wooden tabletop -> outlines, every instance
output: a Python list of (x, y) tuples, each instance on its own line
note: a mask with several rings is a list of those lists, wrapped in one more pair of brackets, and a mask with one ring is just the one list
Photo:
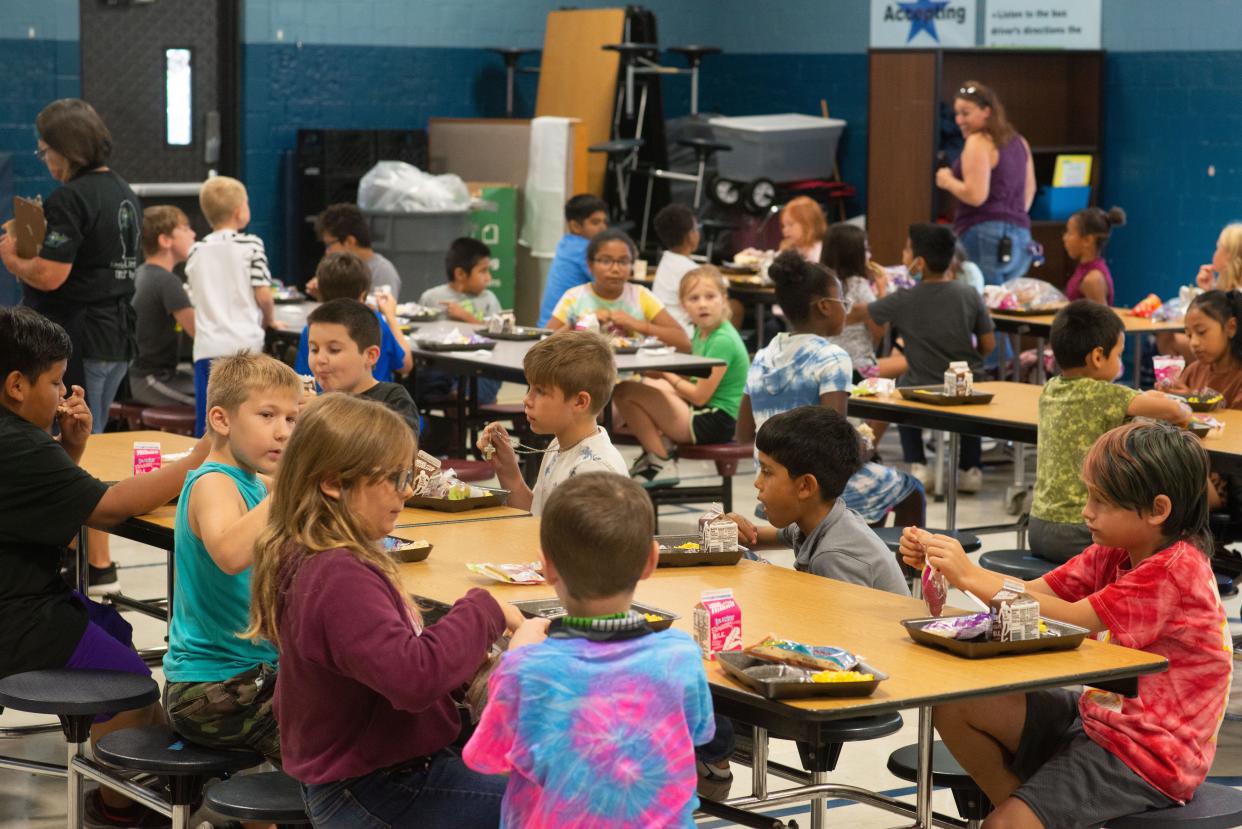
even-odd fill
[[(1026, 314), (1009, 314), (999, 311), (992, 311), (991, 316), (999, 331), (1027, 333), (1046, 338), (1056, 313), (1024, 315)], [(1123, 322), (1126, 333), (1133, 334), (1147, 334), (1171, 331), (1181, 331), (1185, 328), (1182, 320), (1162, 322), (1154, 321), (1152, 319), (1134, 316), (1129, 308), (1113, 308)]]
[(115, 482), (131, 477), (133, 473), (133, 443), (138, 442), (152, 442), (160, 444), (162, 454), (172, 454), (191, 450), (196, 443), (196, 439), (171, 433), (151, 430), (120, 432), (91, 435), (79, 466), (102, 481)]
[[(927, 616), (926, 606), (920, 601), (762, 563), (743, 561), (732, 567), (662, 568), (637, 587), (636, 600), (680, 615), (674, 626), (691, 634), (693, 607), (703, 589), (732, 588), (742, 610), (744, 642), (752, 644), (770, 633), (808, 643), (841, 647), (865, 657), (869, 663), (890, 676), (870, 698), (788, 700), (806, 716), (830, 717), (904, 709), (939, 701), (1102, 681), (1162, 671), (1166, 662), (1160, 657), (1090, 640), (1074, 651), (970, 661), (911, 642), (900, 624), (901, 619)], [(435, 526), (395, 531), (399, 536), (430, 541), (434, 547), (429, 559), (400, 567), (407, 591), (449, 603), (473, 587), (483, 587), (504, 601), (553, 597), (551, 587), (503, 585), (466, 571), (466, 561), (526, 562), (538, 559), (539, 518)], [(724, 675), (717, 663), (704, 660), (704, 668), (716, 690), (758, 706), (785, 705), (767, 702)]]

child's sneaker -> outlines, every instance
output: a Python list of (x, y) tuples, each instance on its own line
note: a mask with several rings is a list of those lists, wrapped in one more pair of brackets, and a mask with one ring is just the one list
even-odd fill
[(640, 467), (631, 469), (630, 476), (647, 488), (670, 486), (677, 484), (680, 480), (678, 472), (677, 459), (672, 455), (665, 459), (661, 459), (649, 453), (644, 453), (645, 463)]
[(698, 772), (697, 793), (700, 798), (717, 802), (722, 802), (729, 797), (733, 781), (733, 777), (728, 760), (722, 761), (718, 764), (709, 764), (696, 759), (697, 774)]
[(96, 567), (88, 564), (87, 591), (89, 595), (102, 595), (122, 592), (115, 561), (106, 567)]
[(968, 470), (964, 470), (959, 472), (958, 484), (957, 488), (959, 492), (971, 494), (977, 493), (982, 489), (983, 481), (983, 474), (981, 468), (977, 467)]
[(114, 829), (118, 827), (126, 827), (130, 829), (163, 829), (170, 826), (170, 819), (136, 803), (121, 809), (110, 807), (103, 802), (99, 789), (95, 788), (85, 794), (83, 808), (83, 824), (86, 829)]
[(918, 463), (912, 463), (910, 469), (910, 474), (921, 482), (926, 492), (930, 493), (934, 484), (934, 474), (926, 464)]

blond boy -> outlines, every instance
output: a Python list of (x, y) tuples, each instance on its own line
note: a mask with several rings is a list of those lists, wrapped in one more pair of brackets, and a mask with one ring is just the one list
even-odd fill
[(524, 369), (529, 386), (524, 402), (524, 413), (534, 434), (554, 434), (554, 439), (545, 452), (533, 491), (523, 480), (508, 433), (499, 422), (489, 423), (478, 439), (477, 447), (489, 456), (502, 486), (511, 491), (509, 503), (538, 515), (551, 492), (561, 483), (583, 472), (600, 471), (628, 475), (626, 465), (604, 429), (597, 424), (597, 416), (609, 399), (618, 378), (610, 345), (596, 333), (578, 331), (561, 331), (539, 342), (528, 351), (524, 359)]
[(215, 360), (205, 395), (211, 448), (203, 465), (187, 475), (177, 507), (175, 531), (175, 585), (168, 648), (163, 664), (167, 682), (163, 701), (173, 728), (190, 740), (222, 748), (250, 748), (277, 762), (280, 757), (279, 737), (272, 708), (277, 652), (269, 643), (239, 638), (236, 634), (249, 626), (250, 573), (255, 543), (266, 522), (269, 505), (267, 477), (275, 472), (293, 428), (302, 391), (301, 380), (290, 367), (265, 354), (241, 353)]
[(263, 242), (258, 236), (241, 232), (251, 219), (246, 189), (240, 181), (226, 176), (218, 176), (205, 181), (200, 192), (200, 206), (213, 231), (191, 248), (186, 265), (186, 271), (196, 310), (196, 333), (193, 352), (195, 380), (196, 412), (195, 435), (202, 435), (205, 429), (206, 391), (211, 362), (215, 358), (243, 351), (261, 352), (264, 345), (264, 328), (274, 328), (272, 282)]

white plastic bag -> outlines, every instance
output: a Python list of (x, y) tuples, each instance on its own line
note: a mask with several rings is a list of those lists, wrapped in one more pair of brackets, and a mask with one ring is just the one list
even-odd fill
[(464, 211), (469, 208), (470, 200), (468, 189), (459, 176), (451, 174), (432, 176), (405, 162), (395, 161), (380, 161), (365, 174), (359, 182), (358, 205), (363, 211), (388, 212), (431, 212)]

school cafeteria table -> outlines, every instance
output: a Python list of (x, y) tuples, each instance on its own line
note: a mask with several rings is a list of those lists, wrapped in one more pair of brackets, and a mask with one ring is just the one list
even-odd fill
[[(1133, 386), (1139, 388), (1143, 335), (1167, 332), (1181, 332), (1185, 324), (1181, 321), (1160, 322), (1134, 316), (1127, 308), (1113, 308), (1123, 321), (1126, 334), (1132, 339), (1134, 351), (1133, 356), (1134, 363)], [(990, 312), (998, 331), (1016, 336), (1026, 335), (1036, 337), (1039, 344), (1036, 352), (1042, 355), (1044, 343), (1048, 339), (1055, 313), (1039, 314), (1018, 314), (999, 312)], [(1015, 363), (1014, 379), (1018, 379), (1017, 355), (1021, 349), (1014, 345)], [(1037, 364), (1040, 368), (1037, 375), (1042, 377), (1042, 360)]]
[[(928, 615), (920, 601), (745, 559), (732, 567), (662, 568), (638, 586), (635, 599), (680, 615), (674, 626), (692, 634), (692, 609), (704, 589), (732, 588), (742, 611), (745, 642), (755, 642), (770, 632), (802, 642), (835, 645), (866, 656), (868, 663), (889, 676), (871, 697), (777, 701), (765, 699), (726, 676), (715, 661), (704, 661), (717, 712), (757, 726), (751, 795), (730, 800), (728, 804), (752, 809), (812, 800), (812, 827), (823, 827), (827, 797), (842, 797), (916, 819), (915, 827), (932, 827), (930, 754), (933, 741), (932, 706), (942, 703), (1086, 683), (1129, 695), (1137, 693), (1137, 676), (1165, 670), (1164, 658), (1087, 639), (1078, 650), (970, 661), (911, 642), (899, 621)], [(835, 719), (893, 712), (917, 708), (920, 764), (916, 807), (862, 788), (828, 783), (828, 772), (813, 772), (808, 785), (767, 792), (767, 739), (769, 734), (806, 743), (818, 756), (825, 743), (820, 728)], [(485, 587), (499, 599), (512, 601), (553, 596), (551, 587), (503, 585), (466, 571), (466, 561), (528, 562), (539, 558), (539, 518), (523, 518), (504, 521), (432, 526), (395, 531), (404, 538), (428, 540), (434, 547), (427, 560), (400, 566), (404, 585), (410, 593), (443, 602), (453, 602), (472, 587)], [(936, 815), (935, 826), (963, 826), (957, 819)]]

